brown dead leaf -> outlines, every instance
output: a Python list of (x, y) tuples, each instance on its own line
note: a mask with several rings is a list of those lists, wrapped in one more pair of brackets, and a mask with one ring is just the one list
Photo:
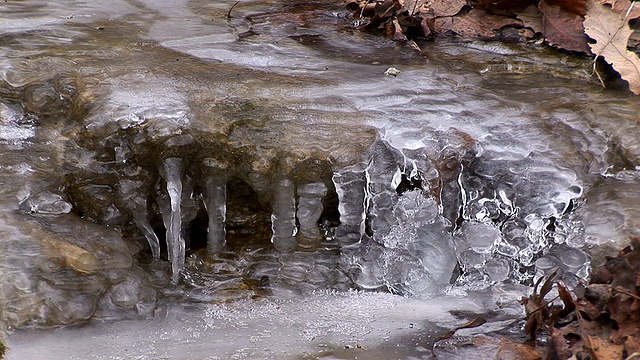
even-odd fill
[(452, 17), (437, 18), (434, 22), (434, 28), (436, 32), (443, 33), (450, 31), (464, 37), (478, 38), (487, 40), (499, 38), (499, 30), (507, 26), (511, 26), (520, 28), (524, 24), (519, 20), (491, 14), (479, 9), (471, 9), (468, 13), (459, 15)]
[(558, 5), (550, 5), (548, 0), (541, 0), (539, 4), (539, 9), (543, 14), (542, 20), (543, 26), (543, 34), (546, 40), (550, 45), (567, 50), (581, 52), (590, 54), (590, 50), (587, 44), (587, 38), (584, 32), (582, 16), (565, 10)]
[(546, 279), (539, 291), (538, 289), (540, 284), (544, 278), (539, 278), (534, 285), (532, 293), (528, 298), (522, 298), (521, 302), (525, 307), (526, 324), (525, 327), (525, 334), (529, 335), (532, 339), (536, 338), (539, 331), (546, 327), (546, 323), (549, 318), (550, 309), (549, 304), (545, 299), (545, 297), (551, 289), (558, 270), (556, 270), (548, 277)]
[(629, 336), (625, 340), (624, 344), (625, 350), (628, 355), (640, 352), (640, 343), (639, 345), (638, 340), (633, 337)]
[(453, 16), (459, 13), (462, 8), (467, 5), (467, 0), (430, 0), (427, 6), (433, 13), (433, 17), (440, 17)]
[(429, 1), (427, 0), (404, 0), (403, 3), (402, 7), (399, 12), (402, 12), (407, 11), (408, 15), (412, 16), (417, 13), (421, 11), (422, 7)]
[(512, 15), (518, 12), (522, 11), (529, 6), (533, 5), (537, 5), (538, 1), (536, 0), (480, 0), (475, 6), (476, 8), (485, 10), (490, 12), (494, 14), (505, 15)]
[(486, 323), (485, 319), (481, 317), (477, 317), (472, 320), (466, 323), (448, 331), (444, 334), (437, 338), (435, 341), (436, 342), (447, 339), (451, 337), (455, 334), (456, 331), (467, 328), (473, 328), (478, 327)]
[(557, 287), (560, 298), (563, 303), (563, 309), (557, 312), (557, 316), (561, 319), (566, 317), (573, 312), (576, 308), (576, 303), (577, 299), (572, 295), (570, 291), (566, 285), (563, 281), (557, 281)]
[[(625, 14), (628, 19), (634, 19), (640, 17), (640, 4), (636, 3), (634, 4), (629, 0), (599, 0), (598, 2), (609, 7), (614, 11), (618, 13)], [(627, 16), (627, 11), (629, 13)]]
[(505, 337), (501, 337), (499, 345), (500, 347), (496, 356), (497, 359), (504, 360), (537, 360), (542, 359), (541, 353), (532, 346), (528, 344), (523, 344), (515, 341)]
[(531, 5), (525, 9), (521, 11), (516, 13), (517, 18), (521, 20), (525, 27), (529, 27), (534, 31), (538, 33), (543, 33), (542, 13), (538, 9), (537, 5)]
[(597, 335), (584, 335), (585, 343), (589, 349), (592, 353), (594, 359), (599, 360), (607, 360), (624, 359), (624, 346), (620, 344), (615, 344), (609, 339), (605, 339)]
[(622, 78), (628, 82), (630, 90), (636, 95), (640, 95), (640, 58), (634, 53), (627, 50), (627, 43), (632, 31), (624, 14), (618, 13), (594, 0), (588, 0), (587, 5), (587, 12), (584, 23), (585, 33), (596, 42), (589, 45), (592, 52), (598, 57), (602, 57), (620, 74)]
[(404, 34), (400, 25), (397, 18), (394, 18), (391, 22), (387, 22), (385, 25), (385, 29), (387, 36), (391, 38), (396, 41), (406, 41), (407, 39), (406, 35)]
[(578, 15), (582, 17), (586, 14), (586, 0), (546, 0), (547, 4), (552, 6), (556, 6), (560, 8), (565, 12)]

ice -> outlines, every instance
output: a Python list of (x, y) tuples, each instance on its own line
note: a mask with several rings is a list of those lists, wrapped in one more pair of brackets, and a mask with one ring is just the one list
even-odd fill
[(393, 212), (400, 223), (394, 227), (390, 233), (381, 240), (387, 247), (407, 249), (411, 255), (421, 260), (421, 266), (434, 281), (441, 285), (448, 283), (456, 263), (456, 257), (453, 239), (446, 229), (446, 224), (438, 216), (438, 204), (420, 190), (404, 192), (400, 197), (394, 208)]
[[(276, 359), (325, 358), (404, 359), (421, 358), (429, 342), (418, 344), (407, 339), (431, 339), (435, 329), (451, 329), (465, 321), (453, 313), (483, 314), (492, 309), (498, 301), (501, 305), (501, 314), (505, 314), (511, 322), (520, 315), (521, 309), (516, 300), (528, 293), (526, 288), (500, 289), (491, 292), (465, 293), (425, 299), (410, 298), (386, 293), (317, 291), (308, 296), (283, 299), (244, 300), (187, 306), (175, 304), (158, 309), (158, 317), (142, 321), (97, 322), (81, 327), (62, 328), (55, 331), (19, 332), (9, 336), (8, 360), (41, 359), (44, 353), (49, 360), (124, 358), (139, 359), (170, 358), (178, 360), (189, 359)], [(487, 317), (488, 322), (481, 329), (500, 326), (500, 321)]]
[(335, 171), (332, 178), (338, 198), (338, 209), (340, 216), (340, 224), (336, 230), (336, 239), (342, 243), (347, 244), (359, 243), (365, 233), (366, 203), (366, 177), (363, 169), (357, 165)]
[(207, 250), (210, 255), (216, 254), (223, 249), (226, 243), (226, 204), (227, 194), (226, 179), (215, 176), (209, 176), (206, 180), (206, 187), (205, 206), (208, 216), (207, 243)]
[(127, 209), (132, 215), (135, 223), (147, 240), (154, 258), (160, 259), (160, 242), (147, 218), (148, 211), (147, 200), (145, 196), (146, 188), (145, 184), (141, 181), (136, 181), (128, 179), (122, 179), (116, 188), (117, 199), (119, 199), (119, 205)]
[(494, 226), (483, 222), (470, 221), (464, 223), (460, 229), (456, 232), (456, 246), (459, 251), (470, 249), (478, 253), (487, 254), (491, 253), (494, 249), (495, 245), (501, 240), (501, 231)]
[(397, 223), (397, 220), (393, 214), (393, 208), (398, 199), (397, 187), (399, 183), (399, 175), (400, 171), (399, 166), (402, 156), (399, 151), (385, 141), (378, 141), (371, 147), (371, 157), (365, 171), (367, 182), (367, 218), (369, 226), (375, 237), (382, 239)]
[(179, 158), (168, 158), (163, 161), (159, 172), (166, 182), (166, 190), (170, 199), (169, 210), (164, 206), (163, 219), (166, 229), (166, 237), (169, 261), (171, 262), (172, 274), (172, 281), (177, 282), (184, 267), (185, 257), (185, 241), (182, 232), (181, 203), (182, 195), (182, 160)]
[(279, 251), (284, 252), (293, 251), (297, 246), (296, 235), (298, 230), (296, 226), (295, 185), (291, 179), (281, 179), (275, 182), (273, 192), (273, 208), (271, 217), (272, 227), (272, 236), (271, 240), (275, 248)]
[(20, 205), (20, 210), (34, 215), (38, 214), (43, 215), (57, 215), (69, 213), (72, 209), (72, 205), (61, 196), (61, 195), (53, 193), (49, 191), (43, 191), (27, 198)]
[(499, 257), (494, 257), (486, 262), (485, 266), (486, 272), (490, 279), (494, 282), (501, 282), (506, 280), (510, 278), (510, 263), (507, 259)]
[(535, 266), (539, 276), (548, 276), (552, 274), (559, 266), (558, 261), (555, 257), (549, 256), (543, 256), (535, 261)]
[(318, 226), (318, 222), (323, 211), (323, 206), (322, 202), (327, 193), (327, 188), (325, 184), (321, 182), (299, 185), (296, 190), (298, 197), (298, 202), (296, 214), (300, 229), (299, 236), (303, 237), (305, 243), (315, 244), (320, 238), (320, 232)]

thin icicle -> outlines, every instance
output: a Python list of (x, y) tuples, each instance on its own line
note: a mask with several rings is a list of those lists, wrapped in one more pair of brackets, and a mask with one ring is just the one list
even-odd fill
[(297, 246), (297, 242), (295, 238), (297, 231), (295, 219), (296, 211), (294, 183), (288, 179), (283, 179), (274, 184), (274, 196), (273, 211), (271, 217), (273, 235), (271, 240), (277, 250), (282, 252), (286, 252), (295, 250)]
[(226, 192), (226, 180), (222, 178), (214, 176), (209, 176), (206, 181), (206, 194), (204, 202), (208, 215), (207, 252), (212, 255), (223, 249), (226, 243)]
[(176, 283), (179, 279), (180, 273), (183, 270), (185, 261), (185, 244), (181, 229), (181, 208), (180, 210), (182, 191), (182, 183), (181, 179), (182, 171), (182, 162), (180, 158), (168, 158), (164, 160), (159, 174), (166, 180), (166, 189), (169, 196), (170, 204), (170, 213), (165, 215), (166, 211), (162, 214), (166, 229), (166, 236), (169, 259), (171, 263), (172, 271), (172, 281)]
[(160, 258), (160, 242), (158, 238), (148, 220), (146, 216), (146, 205), (144, 211), (144, 212), (135, 213), (133, 217), (136, 225), (140, 230), (143, 234), (147, 240), (150, 246), (153, 258), (158, 259)]
[(147, 218), (148, 209), (146, 196), (141, 196), (146, 192), (142, 190), (143, 186), (143, 183), (139, 181), (135, 181), (127, 179), (124, 179), (119, 182), (117, 189), (117, 194), (119, 199), (127, 209), (131, 212), (136, 225), (143, 234), (147, 240), (151, 249), (152, 255), (156, 259), (160, 258), (160, 244), (159, 240)]

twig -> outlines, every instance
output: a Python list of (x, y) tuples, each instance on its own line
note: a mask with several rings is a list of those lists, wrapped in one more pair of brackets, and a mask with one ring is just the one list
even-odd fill
[(596, 68), (597, 63), (596, 62), (598, 57), (600, 57), (600, 55), (596, 54), (592, 64), (593, 68), (593, 72), (598, 78), (603, 88), (606, 88), (605, 82), (604, 81), (599, 73)]
[(550, 304), (554, 301), (559, 298), (559, 295), (557, 295), (549, 301), (548, 300), (547, 304), (539, 307), (529, 313), (525, 319), (530, 315), (535, 313), (545, 308), (551, 307), (550, 306)]
[(640, 352), (635, 352), (633, 353), (624, 359), (627, 360), (640, 359)]
[(232, 11), (235, 7), (237, 5), (241, 2), (237, 1), (236, 1), (229, 9), (226, 15), (227, 19), (231, 19), (231, 13)]
[(618, 286), (614, 289), (617, 293), (621, 293), (634, 298), (638, 300), (640, 300), (640, 296), (634, 294), (630, 292), (626, 289), (620, 286)]

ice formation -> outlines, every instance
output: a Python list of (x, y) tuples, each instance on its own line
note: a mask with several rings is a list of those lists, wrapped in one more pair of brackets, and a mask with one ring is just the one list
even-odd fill
[(204, 199), (204, 203), (208, 216), (207, 243), (207, 251), (211, 254), (217, 253), (224, 248), (226, 241), (226, 210), (227, 194), (226, 177), (222, 174), (215, 172), (206, 177), (206, 193)]
[(166, 182), (166, 190), (170, 199), (169, 207), (161, 205), (162, 216), (166, 229), (166, 234), (168, 255), (172, 270), (172, 281), (177, 282), (184, 267), (185, 257), (185, 242), (182, 230), (181, 205), (182, 193), (182, 160), (178, 158), (168, 158), (163, 161), (160, 169), (160, 173)]
[(274, 195), (273, 206), (273, 211), (271, 216), (272, 230), (273, 234), (271, 240), (275, 248), (279, 251), (285, 252), (295, 250), (297, 245), (296, 236), (297, 232), (296, 221), (295, 189), (293, 181), (285, 178), (275, 182), (273, 191)]

